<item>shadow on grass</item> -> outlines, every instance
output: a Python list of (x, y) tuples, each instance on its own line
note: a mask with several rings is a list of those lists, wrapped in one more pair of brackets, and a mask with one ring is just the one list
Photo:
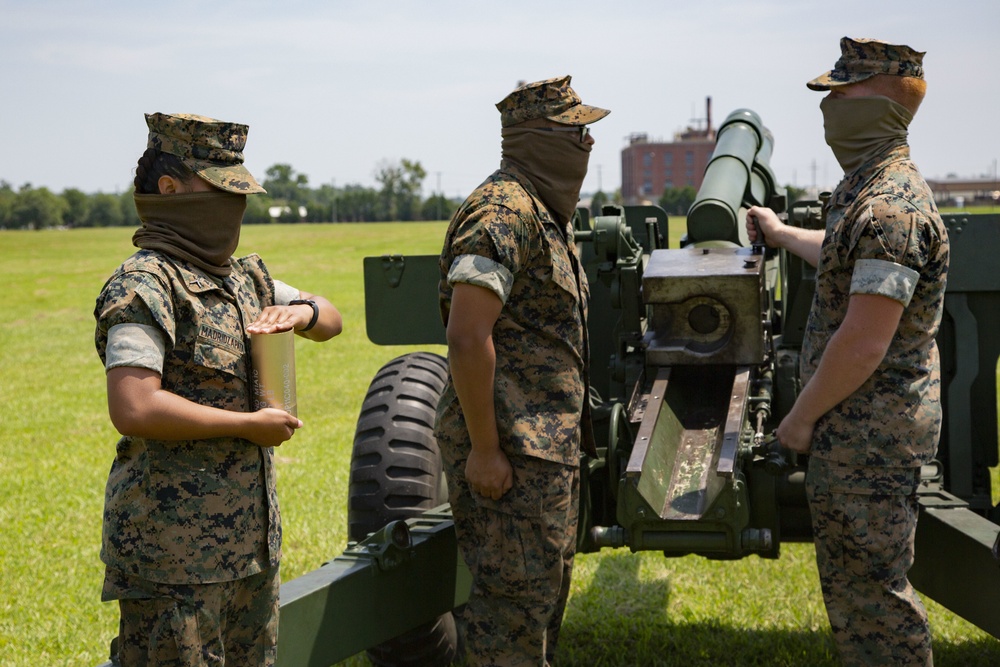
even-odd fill
[[(556, 667), (641, 667), (704, 666), (833, 667), (839, 665), (829, 628), (818, 631), (791, 628), (755, 629), (728, 625), (722, 620), (689, 620), (669, 617), (667, 612), (670, 595), (670, 580), (642, 581), (639, 575), (640, 559), (624, 553), (621, 557), (603, 558), (588, 587), (571, 598), (560, 636)], [(934, 643), (935, 663), (938, 667), (984, 667), (1000, 665), (1000, 640), (986, 639), (957, 643), (938, 641)], [(718, 616), (725, 619), (725, 609), (720, 607)]]

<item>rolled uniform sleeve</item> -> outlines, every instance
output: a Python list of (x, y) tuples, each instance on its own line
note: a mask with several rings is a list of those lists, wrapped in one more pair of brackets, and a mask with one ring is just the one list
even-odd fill
[(275, 279), (274, 281), (275, 293), (275, 304), (284, 306), (288, 305), (291, 301), (300, 298), (300, 291), (297, 289), (279, 280)]
[(516, 277), (529, 253), (529, 241), (531, 231), (517, 213), (501, 205), (487, 205), (470, 212), (452, 238), (450, 250), (454, 258), (447, 272), (447, 281), (452, 287), (456, 283), (470, 284), (488, 289), (496, 294), (505, 305)]
[(98, 350), (107, 370), (121, 366), (145, 368), (162, 374), (166, 348), (172, 344), (172, 310), (160, 286), (151, 275), (140, 272), (135, 272), (119, 276), (106, 287), (99, 299), (95, 314), (98, 322), (96, 340)]
[(850, 288), (850, 294), (868, 294), (885, 296), (901, 303), (904, 307), (908, 305), (915, 292), (920, 273), (912, 269), (890, 261), (874, 259), (858, 260), (855, 265)]
[(513, 275), (510, 270), (492, 259), (478, 255), (462, 255), (455, 258), (448, 273), (447, 279), (449, 284), (453, 286), (457, 283), (463, 283), (485, 288), (496, 294), (504, 305), (507, 301), (513, 282)]
[(923, 263), (920, 258), (924, 256), (919, 247), (920, 216), (908, 202), (897, 197), (883, 195), (872, 199), (858, 217), (858, 223), (852, 231), (855, 242), (855, 262), (851, 278), (850, 293), (880, 295), (898, 301), (906, 308), (915, 293)]
[(160, 330), (153, 326), (130, 323), (124, 323), (112, 326), (108, 333), (105, 368), (109, 370), (118, 367), (136, 367), (151, 370), (162, 375), (165, 351), (164, 337)]

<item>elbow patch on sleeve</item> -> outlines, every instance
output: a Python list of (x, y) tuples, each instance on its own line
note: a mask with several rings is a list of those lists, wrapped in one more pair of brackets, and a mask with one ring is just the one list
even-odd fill
[(485, 288), (497, 294), (503, 304), (507, 302), (513, 283), (513, 275), (509, 269), (489, 258), (478, 255), (461, 255), (456, 257), (451, 266), (447, 277), (449, 284), (463, 283)]
[(904, 307), (908, 305), (915, 291), (920, 276), (918, 272), (907, 267), (886, 260), (872, 259), (864, 259), (856, 262), (852, 278), (850, 294), (868, 294), (885, 296), (902, 303)]
[(160, 330), (152, 326), (126, 323), (113, 326), (109, 329), (106, 353), (106, 370), (118, 367), (137, 367), (151, 370), (162, 375), (165, 352), (164, 336)]

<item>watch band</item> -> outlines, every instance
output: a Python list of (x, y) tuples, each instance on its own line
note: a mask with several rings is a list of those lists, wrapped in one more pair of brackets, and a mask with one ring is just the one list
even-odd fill
[(311, 300), (296, 299), (289, 301), (288, 305), (308, 305), (312, 308), (313, 312), (311, 319), (305, 327), (299, 330), (301, 332), (306, 332), (312, 329), (318, 321), (319, 313), (319, 308), (315, 301)]

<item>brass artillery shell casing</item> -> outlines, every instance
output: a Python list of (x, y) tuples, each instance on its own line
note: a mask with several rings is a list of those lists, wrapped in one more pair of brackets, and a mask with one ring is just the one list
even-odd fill
[(282, 409), (297, 417), (297, 405), (294, 348), (294, 332), (290, 330), (285, 332), (268, 334), (251, 334), (252, 386), (255, 411), (267, 406)]

